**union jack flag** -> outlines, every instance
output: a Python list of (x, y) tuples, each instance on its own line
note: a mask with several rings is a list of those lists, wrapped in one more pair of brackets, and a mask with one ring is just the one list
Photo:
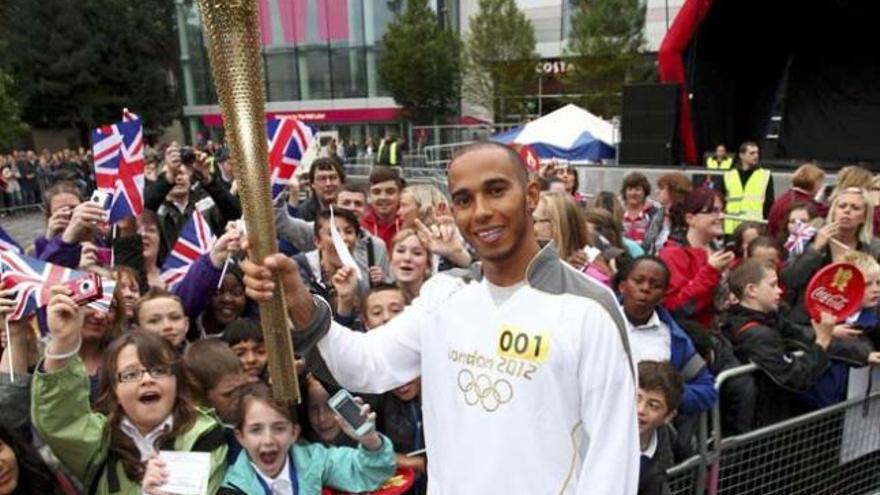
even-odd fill
[(129, 122), (137, 120), (140, 120), (140, 117), (132, 112), (130, 112), (128, 108), (123, 108), (122, 116), (123, 120), (123, 122)]
[(818, 230), (808, 223), (798, 220), (795, 232), (790, 234), (784, 245), (790, 256), (796, 256), (803, 253), (808, 243), (812, 240)]
[(1, 225), (0, 228), (0, 251), (10, 251), (19, 254), (24, 254), (25, 252), (23, 248), (5, 231)]
[(201, 256), (209, 253), (216, 239), (206, 221), (199, 210), (194, 210), (190, 218), (183, 228), (171, 252), (163, 265), (160, 276), (169, 290), (173, 290), (181, 281), (190, 269), (192, 264)]
[(50, 287), (82, 276), (86, 273), (44, 262), (40, 260), (8, 251), (0, 251), (0, 285), (5, 289), (16, 289), (15, 306), (9, 317), (10, 320), (19, 320), (47, 304), (51, 296)]
[(270, 118), (267, 122), (267, 130), (272, 193), (273, 200), (277, 199), (285, 189), (289, 180), (294, 173), (314, 136), (314, 132), (311, 127), (292, 117), (281, 116), (276, 118)]
[(143, 210), (144, 168), (143, 137), (143, 128), (141, 120), (126, 109), (123, 115), (123, 121), (93, 130), (92, 135), (92, 142), (97, 188), (112, 195), (109, 220), (111, 224), (125, 218), (142, 214)]

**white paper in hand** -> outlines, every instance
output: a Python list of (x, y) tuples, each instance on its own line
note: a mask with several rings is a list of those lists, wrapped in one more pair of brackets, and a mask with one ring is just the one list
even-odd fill
[(180, 495), (207, 495), (211, 464), (210, 453), (202, 452), (190, 452), (160, 451), (159, 456), (165, 463), (169, 474), (167, 483), (159, 488), (163, 491)]
[(359, 280), (361, 279), (362, 275), (360, 270), (348, 247), (345, 243), (340, 233), (336, 227), (333, 207), (331, 205), (330, 210), (330, 231), (333, 244), (341, 261), (344, 266), (353, 268)]

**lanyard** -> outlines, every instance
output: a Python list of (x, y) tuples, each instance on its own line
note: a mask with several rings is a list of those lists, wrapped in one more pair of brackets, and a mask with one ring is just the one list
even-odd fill
[[(292, 488), (292, 492), (294, 495), (298, 495), (299, 489), (296, 466), (293, 457), (288, 452), (289, 462), (289, 476)], [(262, 487), (266, 495), (273, 495), (273, 491), (260, 474), (256, 472), (258, 481)]]
[(418, 450), (423, 448), (421, 439), (422, 435), (422, 417), (420, 407), (416, 404), (417, 400), (412, 400), (407, 405), (407, 411), (414, 428), (413, 450)]

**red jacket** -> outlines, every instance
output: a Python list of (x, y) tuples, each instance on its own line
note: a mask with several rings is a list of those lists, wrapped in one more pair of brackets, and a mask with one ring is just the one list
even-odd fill
[(681, 245), (673, 241), (668, 241), (658, 255), (668, 266), (671, 275), (669, 287), (663, 305), (678, 316), (697, 321), (707, 329), (710, 329), (714, 318), (714, 296), (721, 279), (721, 273), (708, 263), (708, 253), (705, 249)]
[(770, 210), (768, 217), (768, 231), (771, 238), (776, 238), (777, 234), (786, 226), (781, 225), (784, 219), (786, 212), (791, 204), (799, 202), (812, 205), (815, 214), (822, 216), (825, 209), (824, 205), (817, 203), (808, 192), (797, 188), (791, 188), (775, 200)]
[(400, 229), (399, 219), (395, 216), (392, 221), (386, 223), (380, 220), (373, 209), (369, 208), (364, 216), (361, 220), (361, 227), (371, 234), (382, 239), (386, 244), (387, 249), (389, 256), (392, 251), (392, 240)]

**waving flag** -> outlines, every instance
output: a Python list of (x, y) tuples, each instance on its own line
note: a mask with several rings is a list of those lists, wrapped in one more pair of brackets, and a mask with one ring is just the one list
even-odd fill
[(5, 231), (1, 225), (0, 228), (0, 251), (10, 251), (19, 254), (24, 254), (25, 252), (23, 248)]
[(789, 254), (789, 257), (799, 255), (803, 253), (807, 245), (815, 235), (817, 231), (817, 229), (808, 223), (798, 220), (796, 229), (794, 233), (790, 234), (784, 245)]
[(273, 200), (277, 199), (285, 189), (289, 180), (294, 173), (314, 136), (314, 132), (311, 127), (292, 117), (282, 117), (276, 118), (270, 118), (267, 123), (267, 130), (272, 193)]
[(110, 224), (128, 217), (140, 215), (143, 211), (144, 167), (143, 138), (143, 129), (141, 120), (126, 109), (123, 114), (123, 121), (118, 123), (92, 130), (92, 142), (97, 188), (112, 195), (112, 201), (110, 207)]
[(0, 285), (5, 289), (15, 288), (17, 292), (15, 298), (16, 304), (12, 312), (9, 316), (9, 320), (19, 320), (47, 304), (51, 295), (49, 291), (52, 286), (83, 276), (86, 273), (44, 262), (40, 260), (8, 251), (0, 251)]
[(209, 253), (215, 241), (215, 237), (200, 211), (195, 209), (181, 232), (171, 252), (163, 265), (160, 277), (165, 283), (168, 290), (172, 290), (184, 277), (194, 262), (201, 256)]

